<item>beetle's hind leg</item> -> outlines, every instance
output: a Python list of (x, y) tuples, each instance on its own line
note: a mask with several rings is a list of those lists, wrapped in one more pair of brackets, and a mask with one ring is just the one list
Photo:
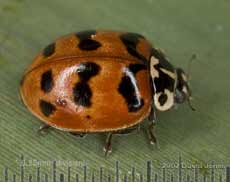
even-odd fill
[(155, 132), (156, 118), (156, 116), (154, 108), (152, 106), (151, 111), (148, 117), (149, 122), (148, 131), (149, 138), (150, 144), (157, 144), (157, 140)]
[(45, 124), (43, 124), (39, 127), (38, 132), (40, 134), (44, 134), (48, 133), (48, 131), (51, 127), (52, 126)]
[(116, 131), (108, 133), (106, 140), (106, 141), (105, 145), (103, 149), (105, 154), (106, 157), (107, 155), (108, 154), (112, 152), (112, 136), (115, 135), (127, 135), (135, 131), (138, 131), (139, 133), (140, 129), (140, 124), (133, 126), (128, 128)]

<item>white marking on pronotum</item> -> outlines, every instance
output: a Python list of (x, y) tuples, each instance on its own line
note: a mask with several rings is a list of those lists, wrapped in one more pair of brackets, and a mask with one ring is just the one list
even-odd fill
[(152, 78), (158, 77), (157, 78), (159, 77), (159, 73), (158, 70), (156, 70), (154, 66), (158, 64), (159, 64), (159, 60), (157, 59), (153, 56), (151, 56), (150, 61), (150, 73)]
[[(161, 111), (165, 111), (170, 109), (174, 104), (174, 93), (169, 91), (168, 89), (164, 89), (164, 92), (160, 92), (155, 94), (154, 97), (154, 103), (157, 109)], [(167, 99), (166, 102), (162, 105), (160, 104), (159, 99), (162, 94), (166, 94), (167, 95)]]
[(170, 77), (175, 80), (176, 79), (176, 75), (175, 72), (172, 72), (167, 70), (163, 68), (160, 68), (160, 70)]
[(187, 82), (188, 80), (187, 76), (183, 73), (181, 75), (183, 80)]
[[(168, 89), (164, 89), (164, 92), (162, 92), (156, 93), (155, 83), (153, 85), (155, 92), (154, 99), (154, 103), (157, 109), (161, 111), (165, 111), (170, 109), (174, 104), (174, 92), (170, 92)], [(159, 64), (159, 59), (158, 59), (153, 56), (151, 56), (150, 61), (150, 72), (152, 79), (157, 78), (159, 78), (159, 71), (155, 69), (155, 65)], [(160, 68), (160, 70), (169, 76), (174, 80), (174, 89), (175, 91), (177, 76), (175, 72), (171, 72), (163, 68)], [(159, 99), (162, 94), (166, 94), (167, 98), (166, 102), (162, 105), (160, 104)]]
[(183, 86), (182, 91), (187, 95), (188, 95), (188, 91), (186, 86)]

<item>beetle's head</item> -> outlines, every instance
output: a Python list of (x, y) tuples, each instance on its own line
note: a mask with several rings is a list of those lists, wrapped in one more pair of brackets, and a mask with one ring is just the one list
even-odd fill
[(180, 104), (181, 103), (185, 102), (191, 95), (191, 93), (190, 89), (188, 85), (188, 80), (187, 76), (184, 71), (180, 68), (177, 68), (176, 70), (177, 78), (175, 92), (175, 102)]
[(175, 103), (180, 104), (186, 102), (184, 101), (188, 101), (188, 103), (189, 105), (192, 110), (196, 110), (191, 106), (190, 99), (191, 101), (191, 91), (189, 87), (188, 80), (188, 76), (186, 74), (181, 68), (177, 68), (176, 70), (177, 78), (175, 92), (174, 99)]

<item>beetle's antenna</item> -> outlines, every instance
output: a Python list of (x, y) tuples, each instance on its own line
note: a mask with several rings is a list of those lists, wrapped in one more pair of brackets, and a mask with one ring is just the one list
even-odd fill
[(191, 69), (192, 62), (196, 59), (197, 59), (197, 55), (195, 54), (193, 54), (189, 60), (188, 62), (187, 73), (188, 81), (190, 79)]

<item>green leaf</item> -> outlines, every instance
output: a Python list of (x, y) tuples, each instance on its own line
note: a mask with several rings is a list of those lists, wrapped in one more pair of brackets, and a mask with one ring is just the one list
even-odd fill
[[(230, 2), (225, 0), (195, 0), (191, 1), (177, 0), (172, 1), (168, 0), (159, 1), (155, 0), (118, 0), (114, 1), (92, 0), (38, 0), (34, 1), (24, 0), (0, 0), (0, 7), (0, 147), (0, 172), (6, 164), (11, 172), (16, 172), (18, 168), (18, 160), (22, 154), (28, 160), (39, 160), (44, 162), (41, 168), (42, 172), (49, 173), (50, 165), (45, 165), (45, 161), (59, 160), (66, 161), (77, 161), (81, 164), (87, 163), (88, 167), (97, 174), (99, 166), (105, 167), (106, 173), (114, 174), (115, 161), (120, 161), (122, 175), (130, 170), (132, 166), (136, 166), (136, 171), (146, 173), (146, 161), (151, 159), (155, 171), (159, 172), (164, 164), (176, 162), (180, 153), (184, 162), (194, 165), (198, 163), (205, 164), (213, 160), (217, 163), (226, 165), (230, 163), (230, 119), (230, 94), (229, 73), (230, 65), (229, 54), (230, 42), (229, 38), (230, 26), (229, 20), (230, 14)], [(190, 85), (192, 89), (194, 99), (193, 103), (196, 107), (197, 112), (192, 112), (186, 104), (178, 106), (178, 110), (174, 109), (168, 112), (157, 113), (157, 134), (160, 150), (150, 146), (144, 131), (124, 137), (114, 137), (113, 144), (113, 153), (105, 159), (102, 150), (105, 138), (103, 134), (92, 134), (83, 139), (79, 139), (60, 131), (52, 130), (45, 136), (38, 135), (37, 130), (41, 123), (25, 107), (20, 100), (18, 91), (19, 83), (24, 71), (38, 52), (56, 38), (69, 33), (87, 29), (110, 29), (136, 32), (144, 35), (158, 48), (163, 49), (174, 66), (186, 68), (190, 57), (195, 53), (198, 57), (192, 66)], [(66, 166), (60, 165), (59, 169), (66, 174)], [(33, 172), (36, 167), (26, 167)]]

